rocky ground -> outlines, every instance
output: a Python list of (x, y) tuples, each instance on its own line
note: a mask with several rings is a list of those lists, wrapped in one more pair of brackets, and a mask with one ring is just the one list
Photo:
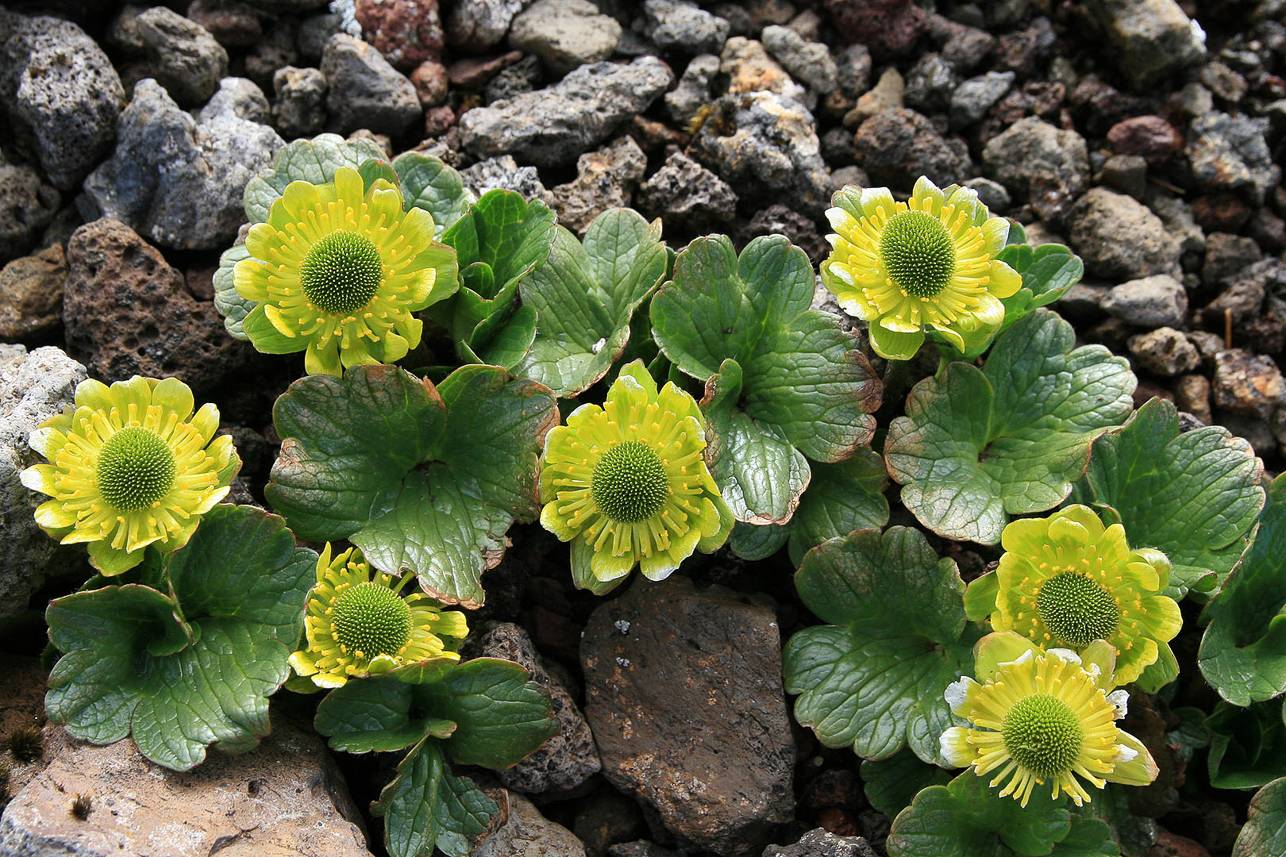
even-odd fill
[[(1286, 198), (1279, 165), (1286, 136), (1286, 4), (1280, 0), (918, 0), (702, 0), (347, 0), (180, 0), (150, 8), (103, 0), (31, 0), (0, 8), (0, 342), (0, 467), (0, 648), (16, 666), (0, 678), (0, 723), (6, 732), (39, 718), (43, 603), (85, 579), (83, 552), (58, 547), (36, 528), (16, 472), (32, 462), (25, 434), (69, 399), (79, 379), (177, 375), (218, 406), (245, 462), (238, 499), (258, 499), (276, 450), (270, 403), (301, 370), (298, 359), (263, 357), (227, 335), (212, 303), (211, 274), (242, 223), (242, 189), (287, 141), (328, 130), (375, 139), (391, 155), (418, 147), (458, 167), (476, 192), (501, 187), (544, 199), (575, 232), (606, 207), (626, 205), (663, 219), (671, 247), (713, 230), (738, 239), (782, 231), (820, 262), (829, 194), (845, 184), (886, 185), (905, 195), (917, 176), (971, 185), (991, 208), (1023, 223), (1032, 242), (1066, 242), (1085, 260), (1086, 279), (1057, 305), (1083, 338), (1127, 356), (1140, 380), (1137, 402), (1161, 395), (1200, 422), (1222, 424), (1249, 441), (1275, 474), (1286, 450), (1286, 384), (1277, 364), (1286, 349)], [(747, 569), (726, 555), (692, 560), (682, 578), (603, 601), (571, 589), (558, 544), (536, 527), (517, 527), (504, 564), (487, 575), (488, 605), (474, 624), (497, 623), (477, 647), (526, 662), (551, 689), (564, 731), (537, 756), (490, 784), (508, 798), (509, 822), (479, 853), (659, 857), (679, 850), (724, 855), (868, 855), (879, 852), (889, 822), (865, 803), (852, 752), (826, 750), (791, 723), (780, 677), (780, 640), (809, 620), (792, 591), (785, 557)], [(157, 774), (124, 743), (103, 749), (76, 745), (51, 726), (37, 759), (13, 761), (0, 854), (359, 855), (380, 850), (379, 821), (361, 812), (389, 775), (352, 756), (333, 762), (306, 724), (309, 703), (278, 700), (277, 731), (264, 749), (179, 775)], [(1154, 812), (1170, 831), (1154, 855), (1228, 854), (1243, 809), (1190, 790)], [(901, 390), (889, 389), (880, 424), (900, 409)], [(67, 809), (77, 793), (93, 799), (85, 820)], [(963, 552), (961, 566), (978, 569), (992, 555)]]

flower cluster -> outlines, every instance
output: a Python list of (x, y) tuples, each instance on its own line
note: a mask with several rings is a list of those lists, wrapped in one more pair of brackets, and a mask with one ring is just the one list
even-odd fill
[(157, 380), (136, 376), (108, 386), (91, 379), (77, 385), (73, 407), (47, 420), (29, 435), (29, 445), (49, 462), (23, 470), (21, 480), (25, 486), (53, 498), (39, 505), (34, 515), (41, 528), (65, 544), (87, 543), (91, 564), (104, 575), (117, 575), (141, 563), (148, 545), (166, 553), (186, 545), (202, 516), (223, 498), (241, 465), (230, 436), (214, 437), (219, 425), (219, 410), (209, 403), (193, 414), (195, 402), (190, 388), (176, 379)]

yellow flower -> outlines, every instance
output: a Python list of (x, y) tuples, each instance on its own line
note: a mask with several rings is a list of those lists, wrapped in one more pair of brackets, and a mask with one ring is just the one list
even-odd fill
[(1104, 639), (1118, 649), (1116, 683), (1125, 684), (1136, 680), (1162, 655), (1172, 661), (1168, 643), (1181, 630), (1182, 618), (1177, 602), (1159, 593), (1168, 585), (1170, 563), (1163, 553), (1152, 548), (1130, 551), (1122, 525), (1107, 526), (1086, 506), (1073, 504), (1047, 517), (1015, 520), (1002, 533), (1003, 554), (996, 570), (997, 599), (991, 622), (995, 631), (1015, 631), (1043, 647), (1060, 646), (1079, 651), (1097, 639)]
[(896, 202), (887, 188), (846, 187), (835, 194), (827, 216), (836, 233), (827, 236), (834, 249), (821, 267), (822, 281), (847, 312), (869, 322), (872, 348), (885, 359), (911, 359), (923, 343), (926, 329), (961, 352), (984, 345), (1003, 322), (1005, 310), (999, 299), (1013, 295), (1021, 285), (1021, 276), (1006, 264), (994, 258), (1005, 245), (1010, 225), (1004, 218), (991, 217), (972, 189), (953, 186), (940, 190), (924, 176), (917, 181), (909, 202)]
[(1100, 640), (1079, 655), (1063, 648), (1042, 651), (1012, 632), (985, 636), (975, 649), (978, 681), (965, 677), (949, 686), (945, 696), (955, 714), (969, 721), (973, 728), (949, 727), (939, 739), (943, 757), (951, 766), (972, 766), (979, 777), (995, 772), (991, 787), (1008, 780), (1000, 792), (1026, 805), (1035, 786), (1050, 784), (1052, 799), (1066, 792), (1078, 806), (1091, 799), (1080, 779), (1102, 789), (1107, 781), (1144, 786), (1156, 778), (1157, 766), (1141, 742), (1115, 725), (1126, 713), (1128, 694), (1123, 690), (1112, 690), (1114, 648)]
[(567, 425), (553, 429), (547, 437), (541, 473), (542, 524), (562, 541), (571, 541), (573, 574), (578, 586), (604, 592), (620, 581), (638, 564), (646, 578), (663, 580), (697, 549), (708, 553), (723, 545), (733, 525), (733, 515), (718, 490), (704, 460), (705, 422), (695, 400), (670, 382), (661, 391), (639, 360), (623, 368), (601, 407), (590, 404), (577, 408), (567, 419)]
[(34, 512), (39, 526), (64, 544), (87, 542), (91, 563), (104, 575), (117, 575), (140, 563), (148, 544), (168, 553), (186, 544), (204, 514), (224, 497), (241, 464), (228, 435), (212, 440), (220, 422), (217, 407), (208, 403), (193, 415), (194, 401), (191, 389), (176, 379), (155, 380), (137, 376), (110, 386), (88, 379), (77, 386), (74, 407), (52, 417), (30, 434), (29, 445), (51, 463), (36, 465), (21, 472), (23, 485), (52, 497)]
[(258, 349), (270, 353), (288, 353), (306, 350), (305, 366), (307, 373), (340, 375), (343, 369), (360, 363), (390, 363), (400, 359), (420, 343), (423, 322), (411, 315), (455, 291), (456, 282), (437, 282), (437, 268), (454, 251), (433, 242), (434, 226), (431, 216), (419, 207), (404, 212), (402, 194), (385, 179), (377, 179), (366, 189), (361, 176), (352, 168), (339, 168), (332, 183), (321, 185), (293, 181), (273, 204), (267, 222), (252, 225), (245, 242), (249, 257), (234, 268), (234, 284), (241, 297), (260, 303), (244, 320), (243, 329)]
[(384, 673), (401, 665), (437, 657), (460, 658), (454, 650), (468, 633), (466, 616), (461, 611), (443, 611), (429, 596), (416, 592), (404, 598), (398, 592), (416, 575), (408, 574), (395, 584), (388, 574), (378, 573), (374, 576), (359, 549), (348, 549), (332, 559), (332, 549), (328, 542), (316, 565), (317, 582), (308, 595), (305, 618), (306, 648), (291, 654), (290, 663), (297, 675), (309, 677), (320, 688), (342, 687), (350, 677)]

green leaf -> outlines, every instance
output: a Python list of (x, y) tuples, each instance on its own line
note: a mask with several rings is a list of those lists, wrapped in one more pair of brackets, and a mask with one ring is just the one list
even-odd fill
[(1172, 564), (1168, 595), (1180, 599), (1189, 589), (1208, 590), (1223, 581), (1244, 550), (1249, 532), (1264, 504), (1265, 492), (1258, 484), (1263, 467), (1246, 441), (1215, 425), (1180, 434), (1177, 411), (1172, 403), (1154, 398), (1144, 405), (1120, 431), (1108, 433), (1096, 440), (1088, 470), (1073, 498), (1109, 511), (1125, 528), (1131, 548), (1154, 547), (1166, 553)]
[(1010, 797), (998, 797), (999, 788), (990, 788), (987, 780), (967, 771), (945, 786), (932, 786), (921, 791), (910, 805), (894, 820), (887, 842), (889, 857), (1008, 857), (1015, 853), (1022, 855), (1044, 855), (1055, 853), (1054, 847), (1072, 832), (1072, 823), (1065, 799), (1051, 800), (1045, 790), (1034, 791), (1026, 808)]
[[(870, 441), (882, 388), (851, 334), (842, 330), (836, 317), (810, 308), (816, 279), (805, 253), (781, 236), (756, 237), (738, 256), (727, 236), (710, 236), (694, 241), (676, 257), (673, 276), (651, 300), (653, 336), (665, 356), (684, 373), (708, 385), (706, 404), (717, 442), (735, 461), (715, 464), (714, 478), (740, 521), (786, 522), (806, 482), (804, 456), (823, 463), (845, 460)], [(710, 383), (717, 376), (714, 386), (728, 389), (723, 398), (711, 395)], [(741, 369), (736, 380), (725, 371), (731, 360)], [(757, 472), (758, 485), (736, 476)], [(744, 498), (735, 504), (729, 494)]]
[(889, 758), (877, 761), (865, 760), (861, 763), (860, 774), (865, 794), (872, 806), (890, 819), (895, 818), (901, 810), (910, 805), (915, 795), (922, 789), (936, 785), (947, 785), (951, 780), (953, 775), (938, 766), (925, 763), (909, 750), (902, 750)]
[(978, 635), (967, 628), (962, 601), (964, 585), (953, 561), (939, 558), (918, 530), (893, 526), (883, 535), (868, 529), (828, 541), (808, 553), (794, 579), (803, 603), (827, 624), (801, 630), (789, 639), (782, 657), (786, 692), (799, 695), (794, 708), (798, 722), (815, 730), (822, 744), (832, 747), (851, 745), (857, 754), (869, 759), (885, 759), (907, 745), (924, 761), (940, 762), (939, 735), (956, 721), (942, 695), (950, 683), (973, 670), (972, 644)]
[(457, 666), (457, 659), (444, 657), (421, 662), (409, 668), (403, 667), (386, 674), (352, 679), (326, 696), (318, 707), (315, 718), (315, 729), (329, 738), (332, 749), (351, 753), (390, 752), (409, 747), (428, 735), (438, 739), (448, 737), (457, 727), (453, 721), (429, 716), (417, 708), (417, 690), (421, 686), (444, 680)]
[(394, 366), (362, 366), (349, 368), (342, 379), (322, 374), (296, 380), (274, 405), (274, 426), (284, 442), (264, 494), (301, 537), (320, 541), (347, 538), (387, 509), (387, 493), (397, 491), (407, 472), (426, 459), (446, 430), (447, 410), (433, 386)]
[(1278, 699), (1241, 708), (1220, 701), (1204, 723), (1212, 735), (1207, 763), (1210, 782), (1215, 788), (1236, 789), (1251, 789), (1265, 785), (1286, 770), (1286, 726), (1283, 722), (1284, 708)]
[(1065, 295), (1083, 277), (1084, 267), (1081, 259), (1061, 244), (1047, 244), (1034, 247), (1024, 244), (1006, 246), (996, 258), (1006, 263), (1022, 276), (1022, 286), (1015, 294), (1000, 300), (1005, 307), (1005, 316), (999, 331), (1001, 334), (1024, 316), (1036, 309), (1053, 303)]
[(782, 523), (790, 519), (810, 479), (809, 465), (803, 454), (790, 444), (778, 426), (758, 422), (737, 407), (742, 389), (742, 370), (735, 360), (728, 359), (707, 383), (706, 394), (701, 403), (712, 432), (711, 453), (715, 457), (710, 472), (737, 520), (759, 525)]
[(309, 140), (296, 140), (278, 151), (271, 170), (249, 182), (245, 188), (244, 199), (246, 215), (252, 224), (267, 221), (272, 203), (283, 194), (286, 187), (291, 181), (304, 181), (314, 184), (325, 184), (333, 181), (335, 172), (342, 167), (359, 168), (369, 159), (384, 159), (385, 155), (378, 145), (368, 140), (358, 139), (347, 141), (335, 134), (326, 133)]
[(432, 216), (435, 227), (435, 237), (440, 237), (444, 231), (465, 215), (474, 200), (473, 194), (464, 187), (463, 179), (457, 171), (437, 158), (420, 152), (408, 151), (393, 160), (392, 167), (398, 177), (406, 208), (415, 207), (425, 210)]
[(1250, 802), (1246, 822), (1239, 834), (1233, 849), (1232, 857), (1259, 857), (1263, 855), (1275, 855), (1286, 854), (1286, 776), (1272, 781), (1257, 792)]
[(399, 179), (397, 174), (382, 154), (380, 157), (368, 159), (361, 164), (357, 171), (363, 180), (364, 190), (369, 190), (377, 181), (382, 180), (400, 189)]
[(1158, 838), (1157, 823), (1152, 819), (1134, 815), (1130, 808), (1129, 795), (1133, 787), (1109, 782), (1103, 789), (1092, 793), (1092, 801), (1073, 811), (1077, 818), (1091, 818), (1099, 820), (1108, 826), (1110, 835), (1120, 854), (1126, 857), (1146, 857)]
[(1071, 828), (1068, 834), (1050, 851), (1051, 857), (1121, 857), (1121, 850), (1113, 838), (1111, 826), (1103, 820), (1076, 815), (1071, 818)]
[(533, 308), (541, 319), (533, 346), (514, 372), (548, 385), (561, 399), (579, 394), (601, 379), (624, 350), (630, 336), (632, 315), (665, 276), (668, 258), (662, 242), (660, 220), (650, 223), (630, 209), (613, 209), (600, 214), (589, 227), (582, 245), (571, 232), (559, 226), (548, 260), (521, 283), (520, 290), (523, 306)]
[(505, 533), (515, 518), (530, 520), (538, 514), (537, 469), (544, 436), (557, 420), (556, 401), (546, 387), (525, 379), (514, 380), (499, 366), (470, 365), (457, 370), (437, 387), (393, 366), (350, 367), (343, 378), (312, 376), (295, 382), (274, 408), (275, 425), (284, 442), (265, 495), (303, 537), (319, 540), (352, 539), (373, 566), (396, 576), (411, 571), (419, 576), (421, 588), (445, 603), (476, 607), (484, 602), (481, 574), (498, 563), (505, 549)]
[(1107, 429), (1123, 424), (1131, 412), (1135, 380), (1125, 360), (1094, 344), (1073, 350), (1074, 333), (1070, 325), (1048, 310), (1038, 309), (998, 338), (982, 371), (961, 361), (949, 364), (936, 376), (917, 383), (908, 397), (907, 416), (892, 421), (885, 445), (885, 457), (893, 479), (903, 485), (900, 499), (925, 526), (944, 537), (995, 545), (1010, 515), (1047, 511), (1063, 501), (1086, 470), (1091, 443)]
[(73, 736), (97, 743), (109, 743), (130, 734), (145, 757), (174, 770), (188, 770), (201, 762), (212, 743), (231, 751), (250, 749), (269, 731), (267, 698), (290, 676), (287, 660), (302, 631), (302, 609), (306, 592), (314, 580), (316, 553), (297, 547), (283, 520), (255, 508), (220, 505), (209, 512), (187, 546), (163, 558), (154, 553), (142, 572), (162, 590), (132, 583), (77, 593), (52, 601), (46, 613), (52, 643), (66, 653), (51, 671), (46, 706), (50, 719), (65, 724)]
[(436, 740), (426, 737), (399, 764), (397, 774), (371, 808), (374, 815), (385, 817), (385, 844), (391, 857), (432, 857), (435, 847), (451, 857), (467, 857), (476, 841), (487, 831), (492, 817), (500, 808), (468, 778), (454, 776), (444, 759)]
[[(1221, 590), (1208, 606), (1202, 617), (1209, 620), (1198, 654), (1198, 662), (1205, 677), (1224, 699), (1240, 707), (1270, 699), (1286, 692), (1286, 478), (1279, 476), (1272, 484), (1252, 544), (1239, 563), (1227, 577)], [(1205, 494), (1192, 498), (1198, 502), (1208, 502)]]
[(810, 464), (811, 480), (791, 520), (784, 525), (762, 526), (738, 523), (729, 544), (740, 557), (750, 560), (762, 559), (774, 553), (789, 539), (789, 552), (792, 563), (798, 567), (808, 550), (828, 539), (862, 529), (882, 529), (889, 521), (889, 504), (883, 493), (889, 479), (882, 458), (870, 448), (862, 448), (852, 457), (836, 464)]
[(540, 201), (528, 202), (515, 192), (494, 190), (485, 195), (442, 234), (442, 241), (457, 250), (462, 286), (454, 299), (438, 304), (430, 314), (453, 334), (459, 356), (469, 363), (484, 358), (510, 360), (529, 332), (534, 339), (535, 318), (529, 313), (513, 322), (517, 327), (501, 338), (494, 355), (485, 352), (511, 321), (521, 281), (546, 262), (556, 235), (556, 216)]
[(230, 335), (237, 339), (248, 341), (249, 337), (242, 329), (243, 321), (258, 304), (242, 297), (235, 289), (233, 271), (237, 263), (250, 257), (248, 251), (243, 243), (234, 245), (221, 254), (218, 268), (214, 274), (212, 284), (214, 293), (213, 300), (216, 309), (224, 319), (224, 325)]

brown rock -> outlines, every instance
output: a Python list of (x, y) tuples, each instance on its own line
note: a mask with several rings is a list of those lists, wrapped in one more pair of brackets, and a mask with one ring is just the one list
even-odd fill
[(1151, 164), (1158, 164), (1168, 160), (1182, 148), (1182, 138), (1172, 125), (1160, 116), (1145, 115), (1128, 118), (1112, 126), (1106, 137), (1116, 153), (1123, 154), (1141, 155)]
[(875, 59), (880, 60), (908, 54), (915, 46), (921, 35), (928, 31), (929, 18), (923, 9), (904, 0), (825, 0), (825, 6), (845, 42), (866, 44)]
[(469, 57), (458, 60), (447, 67), (448, 80), (451, 86), (474, 90), (480, 90), (499, 72), (520, 61), (523, 57), (522, 51), (511, 51), (497, 57)]
[(795, 806), (791, 785), (795, 751), (781, 680), (779, 629), (772, 612), (742, 595), (715, 586), (697, 593), (688, 579), (675, 576), (659, 584), (639, 578), (624, 595), (598, 607), (589, 619), (580, 653), (586, 680), (586, 713), (599, 745), (605, 775), (612, 784), (654, 810), (665, 827), (680, 840), (728, 857), (760, 853), (773, 826), (790, 820)]
[(67, 276), (67, 266), (62, 244), (56, 244), (34, 255), (13, 260), (0, 271), (0, 339), (13, 340), (45, 333), (61, 325), (61, 310), (64, 286)]
[(246, 366), (253, 352), (248, 344), (229, 337), (213, 304), (195, 299), (185, 284), (182, 273), (169, 265), (160, 253), (120, 221), (102, 218), (76, 229), (67, 249), (69, 269), (62, 309), (69, 351), (88, 366), (91, 375), (106, 381), (124, 380), (136, 374), (157, 378), (177, 376), (198, 391), (208, 391)]
[(773, 59), (759, 41), (738, 36), (727, 40), (720, 56), (720, 73), (728, 76), (727, 93), (732, 94), (766, 91), (789, 96), (799, 99), (805, 94), (780, 64)]
[(609, 208), (629, 206), (635, 185), (644, 175), (647, 165), (647, 157), (631, 137), (623, 137), (600, 150), (581, 155), (578, 160), (578, 177), (572, 182), (554, 187), (550, 192), (551, 204), (558, 215), (560, 223), (583, 236), (590, 224), (598, 215)]
[[(51, 756), (52, 746), (45, 733), (55, 734), (60, 731), (55, 727), (45, 728), (44, 699), (47, 688), (45, 671), (41, 667), (38, 657), (8, 655), (5, 670), (0, 671), (0, 739), (6, 742), (17, 730), (32, 729), (37, 730), (41, 749), (38, 756), (25, 762), (15, 757), (12, 752), (4, 752), (0, 757), (8, 767), (7, 791), (10, 797), (19, 793), (41, 770)], [(0, 808), (5, 802), (0, 797)]]
[(445, 66), (438, 62), (431, 60), (426, 60), (417, 67), (409, 76), (410, 81), (414, 85), (422, 106), (426, 108), (438, 106), (445, 103), (448, 95), (448, 74)]
[(1286, 403), (1286, 381), (1274, 361), (1267, 356), (1256, 356), (1241, 349), (1231, 349), (1216, 354), (1213, 384), (1214, 403), (1217, 407), (1237, 414), (1265, 419), (1278, 407)]
[(1172, 833), (1162, 828), (1158, 830), (1158, 836), (1157, 840), (1147, 853), (1147, 857), (1210, 857), (1209, 851), (1199, 843), (1194, 840)]
[(1250, 218), (1252, 211), (1251, 207), (1233, 193), (1216, 193), (1200, 196), (1194, 200), (1192, 206), (1193, 220), (1207, 232), (1220, 232), (1237, 233)]
[[(369, 857), (358, 816), (341, 778), (321, 740), (277, 716), (273, 734), (253, 752), (235, 756), (213, 752), (203, 765), (189, 773), (174, 773), (143, 760), (131, 741), (123, 740), (102, 748), (82, 743), (55, 727), (46, 727), (49, 765), (12, 799), (0, 821), (0, 854), (24, 854), (131, 855), (135, 857), (205, 857), (216, 852), (223, 857)], [(83, 820), (69, 813), (71, 799), (80, 794), (90, 799), (89, 813)]]
[(364, 40), (379, 51), (390, 64), (404, 73), (414, 69), (426, 60), (438, 60), (445, 44), (437, 0), (357, 0), (355, 8), (356, 21), (361, 25)]
[(1203, 375), (1192, 374), (1180, 377), (1175, 384), (1174, 395), (1175, 402), (1179, 409), (1192, 414), (1208, 425), (1211, 421), (1210, 388), (1210, 381)]
[(910, 188), (919, 176), (926, 176), (940, 186), (962, 181), (969, 177), (971, 167), (966, 151), (948, 144), (926, 117), (912, 110), (901, 108), (889, 108), (868, 119), (859, 127), (855, 139), (858, 165), (868, 172), (873, 180), (893, 186)]

